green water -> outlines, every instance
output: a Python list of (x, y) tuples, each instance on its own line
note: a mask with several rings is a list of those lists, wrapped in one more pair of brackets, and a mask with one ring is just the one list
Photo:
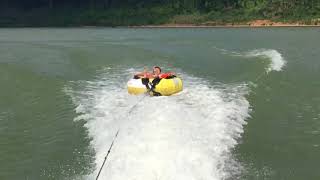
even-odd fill
[[(231, 148), (232, 158), (242, 166), (239, 174), (229, 176), (229, 179), (288, 179), (292, 180), (309, 179), (320, 179), (319, 163), (320, 159), (320, 43), (320, 29), (314, 28), (222, 29), (110, 29), (106, 28), (72, 29), (0, 29), (0, 179), (91, 179), (96, 169), (95, 163), (97, 150), (93, 146), (94, 137), (88, 135), (93, 132), (86, 126), (86, 121), (75, 121), (77, 104), (72, 101), (72, 97), (65, 90), (71, 87), (75, 91), (86, 91), (80, 82), (94, 82), (110, 69), (112, 74), (103, 76), (107, 79), (116, 74), (128, 74), (127, 69), (139, 70), (146, 66), (159, 65), (165, 69), (179, 72), (185, 76), (199, 78), (213, 85), (218, 84), (232, 85), (237, 84), (245, 84), (249, 92), (245, 96), (250, 105), (249, 117), (245, 119), (247, 125), (242, 126), (243, 132), (236, 140), (236, 146)], [(270, 64), (273, 58), (262, 56), (247, 56), (254, 50), (261, 52), (273, 50), (280, 54), (286, 63), (279, 72), (275, 70), (265, 73)], [(120, 80), (121, 87), (125, 90), (125, 83)], [(208, 94), (202, 94), (203, 98)]]

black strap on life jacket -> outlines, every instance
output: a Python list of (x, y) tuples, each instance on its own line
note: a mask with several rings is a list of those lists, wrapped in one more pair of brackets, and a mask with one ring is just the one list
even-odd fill
[(161, 93), (155, 91), (156, 85), (160, 83), (159, 82), (162, 80), (160, 78), (156, 78), (151, 82), (149, 82), (149, 78), (142, 78), (141, 81), (142, 79), (142, 84), (145, 85), (148, 90), (148, 91), (152, 92), (152, 96), (161, 96)]
[(172, 79), (176, 77), (176, 75), (171, 75), (165, 78), (166, 79)]

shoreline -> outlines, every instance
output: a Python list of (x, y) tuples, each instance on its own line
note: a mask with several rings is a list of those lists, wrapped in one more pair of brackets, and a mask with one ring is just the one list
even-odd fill
[(5, 28), (272, 28), (295, 27), (299, 28), (308, 27), (320, 27), (320, 18), (318, 21), (312, 24), (306, 24), (302, 22), (284, 23), (286, 22), (276, 22), (269, 20), (256, 20), (247, 22), (231, 23), (218, 23), (213, 21), (209, 21), (201, 23), (188, 23), (190, 24), (182, 23), (169, 23), (154, 25), (150, 24), (146, 25), (117, 25), (113, 26), (95, 25), (85, 25), (63, 26), (14, 26), (10, 27), (10, 26), (5, 27), (5, 26), (0, 27), (0, 29)]
[[(185, 25), (177, 24), (171, 25), (171, 24), (169, 25), (149, 25), (131, 26), (117, 26), (113, 28), (115, 28), (119, 27), (120, 28), (158, 28), (271, 28), (294, 27), (300, 28), (306, 27), (320, 27), (320, 25), (280, 25), (262, 26), (243, 25), (201, 25), (191, 24)], [(98, 27), (102, 27), (100, 26), (95, 26)]]
[(151, 28), (149, 29), (156, 28), (160, 28), (158, 29), (165, 28), (313, 28), (320, 28), (320, 25), (266, 25), (262, 26), (244, 25), (207, 25), (187, 24), (164, 24), (162, 25), (143, 25), (123, 26), (89, 26), (85, 25), (73, 26), (16, 26), (0, 27), (0, 29), (13, 28), (21, 29), (26, 28), (130, 28), (139, 28), (144, 29)]
[(198, 24), (188, 24), (170, 23), (158, 25), (148, 25), (134, 26), (130, 26), (128, 27), (141, 28), (255, 28), (276, 27), (320, 27), (320, 20), (317, 21), (310, 25), (300, 22), (287, 23), (283, 22), (276, 22), (269, 20), (255, 20), (247, 22), (231, 23), (227, 23), (223, 24), (223, 23), (220, 24), (216, 22), (212, 21), (210, 21)]

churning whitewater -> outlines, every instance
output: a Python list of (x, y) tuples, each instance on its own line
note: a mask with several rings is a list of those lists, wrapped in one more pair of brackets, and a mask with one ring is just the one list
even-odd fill
[(266, 70), (267, 74), (268, 73), (271, 71), (281, 71), (284, 66), (286, 65), (286, 61), (285, 60), (280, 52), (274, 49), (257, 49), (249, 51), (243, 53), (241, 52), (237, 52), (224, 49), (213, 46), (213, 48), (218, 50), (225, 54), (233, 56), (239, 56), (249, 58), (255, 58), (259, 57), (266, 58), (270, 61), (270, 63)]
[(285, 66), (286, 62), (282, 56), (282, 54), (276, 50), (272, 49), (260, 49), (256, 50), (250, 51), (244, 54), (245, 57), (265, 57), (269, 59), (270, 60), (270, 64), (269, 66), (266, 70), (267, 72), (274, 71), (281, 71), (284, 66)]
[[(217, 180), (238, 177), (243, 169), (241, 165), (232, 155), (232, 151), (241, 135), (250, 111), (250, 105), (245, 97), (248, 93), (248, 87), (245, 83), (233, 84), (212, 84), (203, 79), (183, 73), (178, 74), (184, 79), (184, 91), (174, 96), (166, 97), (132, 96), (127, 93), (126, 86), (127, 81), (137, 69), (129, 69), (121, 67), (113, 68), (106, 68), (92, 81), (84, 81), (72, 82), (66, 91), (72, 98), (77, 107), (76, 111), (79, 115), (75, 120), (84, 120), (91, 140), (91, 145), (95, 152), (95, 166), (92, 174), (86, 176), (85, 179), (94, 179), (97, 174), (116, 132), (120, 131), (106, 165), (101, 172), (100, 179), (122, 180), (126, 179), (185, 180), (199, 180), (206, 179)], [(263, 57), (270, 59), (270, 64), (265, 72), (280, 71), (286, 63), (279, 51), (262, 49), (240, 53), (231, 52), (230, 55), (244, 56), (248, 58)]]
[[(77, 106), (76, 110), (79, 115), (75, 120), (85, 120), (89, 135), (92, 139), (91, 144), (96, 153), (95, 168), (94, 172), (85, 179), (94, 179), (97, 174), (116, 132), (119, 128), (120, 131), (106, 165), (101, 172), (100, 179), (122, 180), (126, 179), (185, 180), (196, 180), (209, 179), (216, 180), (229, 178), (240, 173), (242, 167), (232, 156), (231, 152), (243, 132), (243, 128), (250, 111), (249, 104), (245, 97), (248, 87), (244, 84), (236, 84), (230, 85), (220, 84), (212, 85), (204, 80), (182, 73), (181, 76), (184, 80), (184, 91), (178, 95), (167, 97), (148, 97), (127, 95), (125, 83), (131, 76), (135, 70), (120, 68), (107, 68), (93, 81), (75, 82), (66, 89)], [(138, 105), (129, 113), (130, 109), (138, 103)]]

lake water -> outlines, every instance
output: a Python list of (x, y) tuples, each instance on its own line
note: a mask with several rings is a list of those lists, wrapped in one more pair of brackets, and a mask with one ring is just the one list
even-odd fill
[[(90, 179), (95, 178), (116, 132), (120, 131), (99, 179), (118, 180), (211, 180), (235, 179), (252, 180), (262, 179), (315, 180), (320, 178), (320, 32), (319, 28), (236, 28), (232, 29), (216, 28), (139, 29), (85, 28), (39, 28), (23, 28), (21, 29), (0, 29), (0, 179)], [(174, 71), (184, 82), (184, 91), (171, 97), (149, 97), (128, 95), (126, 88), (126, 83), (136, 71), (142, 71), (145, 66), (151, 68), (155, 65), (161, 66), (164, 71)]]

